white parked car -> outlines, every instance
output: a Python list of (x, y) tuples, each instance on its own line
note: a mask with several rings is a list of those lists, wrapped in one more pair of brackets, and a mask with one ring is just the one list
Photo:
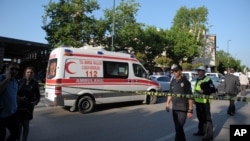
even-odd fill
[(198, 74), (196, 71), (182, 71), (183, 76), (185, 76), (190, 82), (195, 78), (199, 75)]
[(206, 76), (214, 76), (219, 78), (220, 80), (224, 75), (220, 73), (205, 73)]
[[(223, 83), (218, 77), (214, 76), (209, 76), (211, 79), (216, 89), (217, 94), (218, 93), (222, 93), (223, 89)], [(192, 90), (193, 90), (197, 79), (197, 77), (195, 78), (191, 81)]]

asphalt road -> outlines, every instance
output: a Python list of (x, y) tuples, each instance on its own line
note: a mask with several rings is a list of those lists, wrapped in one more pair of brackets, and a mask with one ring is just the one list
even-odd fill
[[(78, 112), (70, 112), (60, 107), (46, 107), (42, 99), (38, 106), (35, 108), (34, 117), (30, 124), (30, 130), (29, 141), (56, 141), (54, 140), (62, 141), (103, 141), (173, 141), (175, 134), (172, 116), (172, 112), (165, 112), (165, 102), (166, 98), (162, 97), (157, 104), (151, 105), (146, 105), (139, 103), (129, 102), (131, 103), (126, 103), (102, 105), (97, 107), (94, 112), (87, 114), (81, 114)], [(211, 108), (214, 127), (214, 133), (215, 141), (229, 141), (229, 133), (230, 125), (235, 124), (246, 124), (250, 125), (250, 105), (245, 102), (236, 102), (236, 116), (231, 116), (227, 115), (227, 109), (229, 101), (213, 100), (211, 104)], [(187, 141), (200, 141), (202, 137), (195, 137), (191, 134), (197, 131), (197, 122), (196, 113), (192, 119), (187, 119), (185, 126), (185, 130)], [(246, 96), (250, 96), (250, 90), (249, 94)]]

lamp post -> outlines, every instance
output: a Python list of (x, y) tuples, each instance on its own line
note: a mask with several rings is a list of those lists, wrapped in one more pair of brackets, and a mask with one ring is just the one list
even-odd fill
[(114, 32), (115, 26), (115, 0), (113, 2), (113, 17), (112, 30), (112, 40), (111, 47), (111, 51), (114, 51), (114, 34), (115, 30)]
[(227, 59), (228, 71), (229, 69), (229, 56), (230, 58), (229, 51), (229, 42), (232, 40), (227, 40), (227, 48), (228, 60)]

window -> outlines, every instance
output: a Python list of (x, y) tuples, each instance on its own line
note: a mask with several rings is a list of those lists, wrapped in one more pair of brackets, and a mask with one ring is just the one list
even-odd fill
[(138, 77), (148, 78), (148, 74), (142, 66), (138, 64), (133, 64), (133, 67), (134, 75)]
[(56, 71), (57, 63), (57, 59), (51, 59), (53, 60), (49, 60), (48, 64), (47, 73), (47, 78), (50, 79), (56, 76)]
[(103, 62), (104, 64), (104, 78), (128, 78), (128, 63), (119, 62), (115, 62), (105, 61)]
[(170, 78), (168, 77), (160, 77), (159, 76), (158, 81), (169, 82), (170, 82)]

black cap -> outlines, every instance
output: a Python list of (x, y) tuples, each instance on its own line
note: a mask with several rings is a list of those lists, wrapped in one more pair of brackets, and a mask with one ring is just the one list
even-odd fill
[(171, 66), (171, 70), (173, 71), (182, 70), (182, 67), (180, 65), (174, 64)]

